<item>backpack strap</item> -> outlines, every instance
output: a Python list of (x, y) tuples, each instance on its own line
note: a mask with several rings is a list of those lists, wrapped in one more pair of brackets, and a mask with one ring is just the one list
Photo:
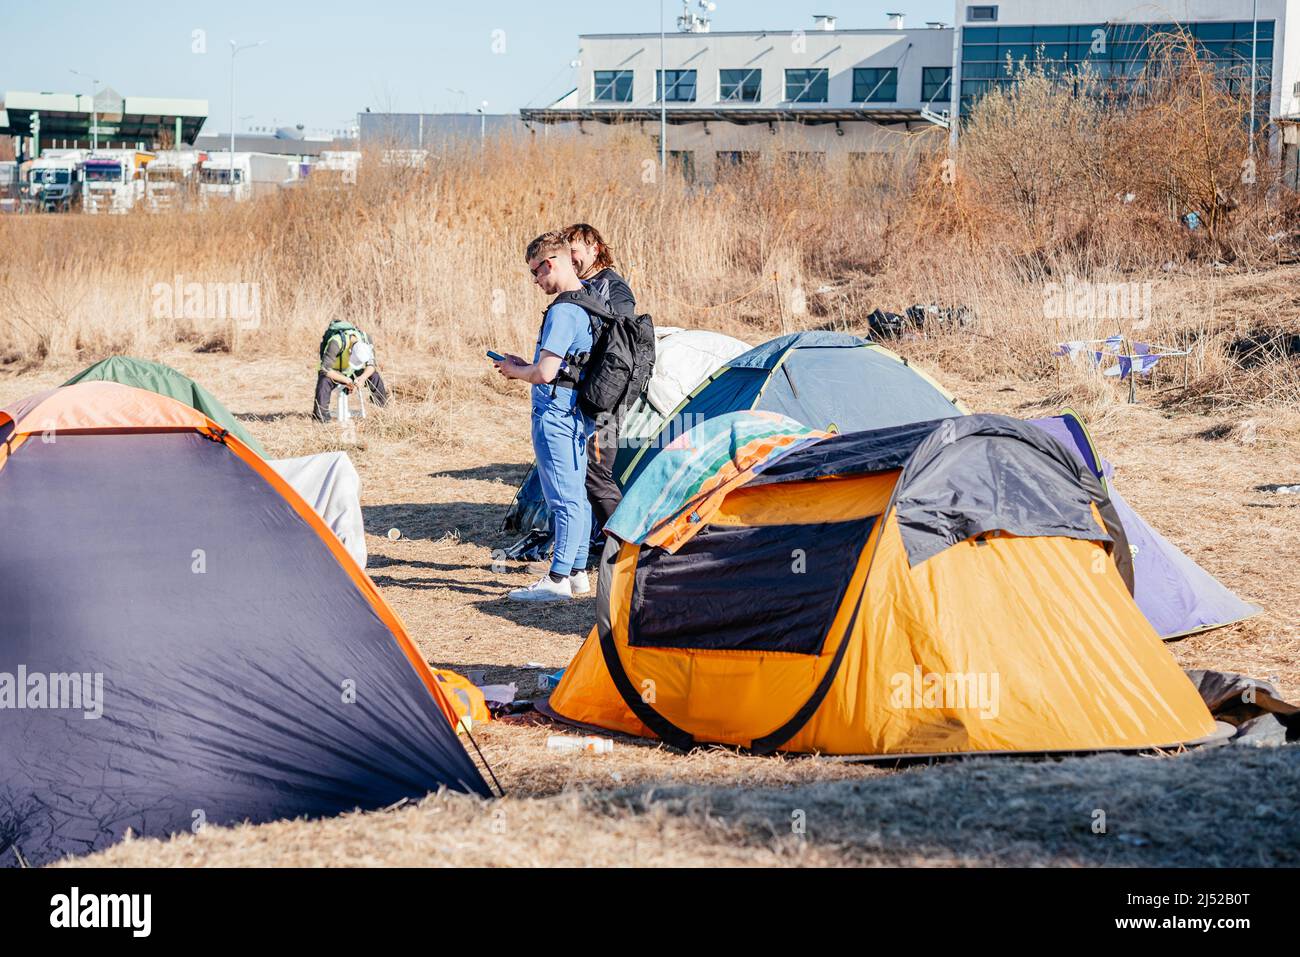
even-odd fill
[(347, 334), (355, 331), (359, 341), (368, 341), (368, 337), (351, 323), (343, 320), (330, 323), (320, 344), (320, 359), (322, 368), (326, 368), (325, 363), (325, 355), (330, 342), (337, 338), (341, 341), (339, 355), (334, 365), (329, 367), (333, 371), (348, 374), (345, 359), (349, 352), (347, 345)]
[[(617, 317), (611, 314), (596, 294), (585, 288), (581, 291), (559, 293), (543, 313), (543, 327), (546, 314), (551, 306), (562, 303), (574, 304), (586, 310), (593, 342), (593, 348), (601, 332), (600, 322), (616, 321)], [(563, 357), (564, 363), (551, 384), (553, 396), (557, 387), (576, 389), (591, 358), (592, 352), (568, 353)], [(541, 339), (541, 329), (537, 340)]]

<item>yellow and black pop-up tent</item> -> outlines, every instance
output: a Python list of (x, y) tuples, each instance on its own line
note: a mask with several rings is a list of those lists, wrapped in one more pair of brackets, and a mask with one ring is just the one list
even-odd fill
[(1215, 721), (1133, 600), (1131, 557), (1116, 513), (1095, 476), (1049, 435), (1027, 423), (999, 416), (977, 415), (830, 437), (778, 416), (735, 413), (703, 424), (657, 456), (606, 528), (613, 538), (601, 563), (597, 624), (545, 708), (566, 721), (660, 739), (681, 749), (712, 741), (755, 750), (862, 755), (908, 755), (1137, 749), (1190, 742), (1212, 735)]

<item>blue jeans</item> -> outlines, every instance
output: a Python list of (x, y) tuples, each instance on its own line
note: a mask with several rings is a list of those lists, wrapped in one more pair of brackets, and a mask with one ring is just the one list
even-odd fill
[[(594, 426), (584, 414), (561, 396), (560, 400), (534, 397), (532, 403), (531, 435), (543, 494), (551, 513), (555, 548), (550, 571), (555, 574), (566, 576), (587, 565), (592, 514), (585, 487), (587, 464), (586, 444)], [(559, 389), (561, 395), (571, 390)]]

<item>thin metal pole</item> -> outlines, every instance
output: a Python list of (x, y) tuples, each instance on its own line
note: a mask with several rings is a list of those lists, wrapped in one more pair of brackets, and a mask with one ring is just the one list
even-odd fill
[(1253, 158), (1255, 143), (1256, 84), (1257, 66), (1256, 60), (1257, 42), (1257, 10), (1258, 0), (1253, 0), (1252, 7), (1252, 53), (1251, 58), (1250, 101), (1249, 140), (1248, 145), (1249, 155)]
[(232, 39), (231, 44), (232, 53), (231, 58), (230, 101), (230, 141), (228, 178), (231, 198), (234, 199), (234, 166), (235, 138), (235, 58), (240, 49)]
[[(76, 70), (69, 70), (70, 73), (92, 81), (92, 115), (91, 138), (92, 151), (97, 150), (97, 137), (98, 133), (97, 106), (95, 101), (97, 92), (98, 79)], [(78, 100), (78, 112), (80, 108), (80, 100), (81, 94), (77, 94)]]
[(961, 72), (961, 44), (962, 26), (958, 21), (954, 26), (952, 65), (949, 82), (950, 86), (949, 135), (949, 158), (955, 165), (959, 131), (960, 109), (961, 96), (960, 92)]
[(666, 177), (666, 107), (665, 44), (665, 28), (663, 0), (660, 0), (660, 63), (659, 80), (657, 85), (661, 104), (660, 129), (660, 154), (661, 184)]
[[(263, 40), (240, 47), (233, 38), (230, 42), (232, 53), (231, 65), (230, 128), (230, 150), (228, 180), (230, 187), (230, 199), (235, 199), (235, 187), (234, 178), (235, 166), (234, 162), (235, 142), (235, 59), (237, 53), (244, 49), (249, 49), (264, 45), (267, 41)], [(250, 196), (252, 188), (250, 183)]]

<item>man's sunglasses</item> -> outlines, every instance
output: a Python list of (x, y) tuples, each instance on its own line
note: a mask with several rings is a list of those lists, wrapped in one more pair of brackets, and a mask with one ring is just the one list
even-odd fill
[(530, 271), (534, 278), (538, 278), (543, 267), (547, 265), (552, 261), (559, 257), (557, 253), (546, 258), (534, 268), (530, 266)]

